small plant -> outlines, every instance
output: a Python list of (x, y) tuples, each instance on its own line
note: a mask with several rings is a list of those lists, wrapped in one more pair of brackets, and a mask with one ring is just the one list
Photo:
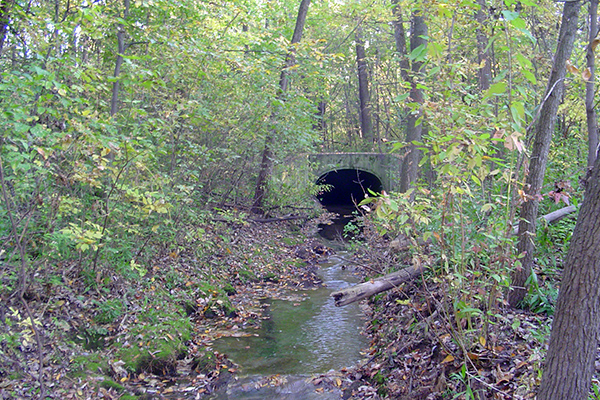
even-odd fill
[(124, 309), (123, 303), (117, 299), (112, 299), (101, 303), (95, 300), (94, 299), (94, 303), (97, 307), (98, 312), (94, 318), (95, 322), (99, 324), (109, 324), (114, 322), (114, 321), (122, 316)]
[(463, 387), (464, 385), (465, 390), (454, 395), (453, 399), (456, 399), (462, 396), (467, 400), (475, 400), (476, 398), (470, 385), (470, 378), (465, 364), (463, 364), (460, 370), (450, 375), (450, 378), (459, 382)]
[(597, 381), (599, 380), (593, 379), (592, 381), (591, 392), (589, 396), (589, 400), (600, 400), (600, 382)]
[(548, 283), (543, 286), (541, 286), (536, 273), (532, 270), (530, 276), (526, 282), (529, 288), (528, 294), (525, 300), (525, 305), (532, 311), (536, 313), (544, 313), (551, 317), (554, 312), (554, 304), (558, 296), (558, 291), (555, 287)]

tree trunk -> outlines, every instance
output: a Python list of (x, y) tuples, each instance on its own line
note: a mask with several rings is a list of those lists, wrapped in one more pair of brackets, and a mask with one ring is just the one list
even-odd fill
[[(411, 87), (410, 96), (413, 106), (409, 113), (407, 118), (406, 135), (406, 141), (408, 150), (403, 161), (400, 183), (400, 192), (406, 192), (413, 185), (417, 178), (420, 152), (412, 142), (422, 140), (422, 114), (421, 105), (423, 102), (423, 91), (418, 86), (416, 79), (421, 73), (423, 68), (424, 62), (417, 60), (413, 60), (411, 68), (412, 75), (410, 78)], [(421, 46), (427, 46), (427, 26), (423, 17), (420, 13), (414, 12), (412, 16), (411, 25), (411, 34), (410, 43), (411, 53)]]
[(594, 86), (595, 76), (595, 62), (594, 41), (598, 33), (598, 23), (597, 18), (598, 0), (590, 0), (589, 9), (589, 40), (586, 57), (587, 61), (587, 68), (591, 75), (586, 84), (586, 100), (585, 98), (588, 136), (588, 167), (590, 168), (594, 165), (597, 154), (598, 144), (598, 131), (597, 118), (594, 106), (595, 84)]
[(341, 290), (330, 294), (330, 296), (334, 298), (336, 306), (344, 306), (371, 296), (398, 286), (400, 284), (414, 279), (422, 274), (426, 270), (426, 265), (415, 265), (376, 279)]
[(403, 81), (408, 82), (410, 81), (409, 71), (410, 69), (406, 44), (406, 34), (403, 23), (402, 12), (397, 0), (393, 0), (394, 5), (393, 10), (395, 18), (394, 18), (393, 22), (397, 56), (399, 57), (400, 72)]
[(477, 0), (479, 7), (476, 13), (475, 18), (477, 22), (476, 33), (478, 60), (480, 66), (478, 73), (478, 82), (480, 91), (485, 91), (490, 88), (491, 74), (492, 76), (490, 54), (488, 46), (489, 44), (487, 34), (483, 31), (487, 24), (486, 5), (486, 0)]
[(591, 379), (594, 372), (599, 338), (600, 318), (600, 223), (600, 160), (596, 160), (590, 177), (587, 182), (587, 189), (567, 255), (550, 338), (538, 400), (588, 400)]
[(530, 168), (525, 187), (526, 200), (522, 206), (519, 225), (519, 241), (516, 249), (521, 256), (521, 265), (514, 270), (511, 276), (512, 284), (512, 290), (508, 296), (509, 305), (516, 308), (523, 300), (527, 292), (526, 281), (530, 277), (535, 247), (534, 242), (538, 209), (551, 139), (555, 126), (557, 111), (563, 94), (566, 63), (571, 54), (576, 33), (579, 12), (581, 5), (581, 1), (569, 1), (564, 4), (563, 14), (556, 53), (554, 59), (553, 66), (541, 108), (539, 119), (536, 126), (535, 137), (530, 160)]
[(362, 35), (362, 27), (359, 25), (356, 30), (355, 36), (356, 48), (356, 54), (358, 74), (359, 88), (360, 116), (360, 122), (362, 137), (365, 145), (369, 150), (373, 145), (373, 131), (370, 104), (370, 98), (368, 78), (368, 66), (366, 60), (364, 45), (364, 41)]
[[(125, 33), (124, 29), (123, 24), (118, 24), (117, 41), (118, 39), (118, 50), (115, 67), (114, 74), (115, 81), (113, 83), (111, 103), (111, 108), (110, 115), (113, 116), (118, 112), (118, 99), (120, 87), (119, 77), (121, 68), (123, 61), (123, 56), (125, 52)], [(125, 7), (123, 15), (123, 19), (126, 20), (129, 15), (130, 0), (124, 0), (124, 5)]]
[[(265, 146), (263, 151), (259, 174), (257, 181), (252, 209), (252, 213), (264, 214), (263, 202), (267, 189), (268, 181), (271, 177), (273, 166), (273, 147), (277, 133), (275, 125), (279, 110), (275, 109), (270, 116), (270, 121), (271, 127), (265, 139)], [(290, 69), (295, 63), (295, 51), (294, 44), (299, 43), (301, 40), (307, 14), (310, 3), (310, 0), (302, 0), (299, 9), (295, 27), (291, 42), (292, 45), (286, 57), (285, 63), (280, 73), (279, 88), (276, 98), (281, 101), (285, 101), (285, 96), (289, 82), (289, 73)]]

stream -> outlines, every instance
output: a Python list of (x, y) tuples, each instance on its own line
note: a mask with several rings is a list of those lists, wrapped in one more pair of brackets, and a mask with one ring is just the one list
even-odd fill
[(330, 296), (331, 292), (344, 288), (359, 281), (345, 265), (344, 256), (348, 253), (341, 251), (320, 264), (319, 274), (325, 285), (314, 290), (290, 292), (287, 300), (267, 299), (263, 301), (265, 319), (260, 330), (252, 330), (250, 337), (226, 337), (215, 340), (213, 349), (225, 354), (240, 367), (239, 377), (209, 397), (212, 400), (241, 399), (295, 399), (299, 400), (322, 399), (339, 399), (341, 393), (331, 392), (316, 393), (314, 385), (306, 380), (312, 375), (352, 366), (362, 358), (360, 351), (368, 347), (367, 339), (360, 333), (365, 320), (358, 304), (337, 308)]

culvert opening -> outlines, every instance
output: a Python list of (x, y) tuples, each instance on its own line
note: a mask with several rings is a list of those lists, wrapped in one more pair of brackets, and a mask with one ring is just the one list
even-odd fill
[(383, 186), (379, 178), (375, 175), (365, 171), (354, 169), (340, 169), (323, 174), (317, 181), (318, 185), (329, 185), (330, 189), (317, 195), (317, 198), (320, 202), (327, 210), (338, 214), (338, 217), (332, 220), (332, 223), (324, 224), (319, 224), (319, 234), (323, 237), (330, 240), (347, 239), (354, 237), (357, 231), (345, 229), (346, 225), (353, 220), (356, 214), (356, 206), (365, 198), (365, 194), (369, 194), (369, 189), (375, 193), (383, 191)]
[(339, 169), (324, 174), (317, 179), (317, 184), (330, 186), (330, 190), (321, 192), (317, 197), (321, 204), (328, 209), (331, 207), (353, 207), (365, 198), (365, 194), (369, 194), (369, 189), (375, 192), (381, 192), (383, 188), (381, 181), (376, 175), (365, 171), (354, 169)]

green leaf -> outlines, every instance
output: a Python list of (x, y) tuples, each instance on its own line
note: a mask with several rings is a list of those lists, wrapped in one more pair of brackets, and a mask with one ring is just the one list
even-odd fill
[(523, 70), (522, 72), (525, 77), (529, 82), (533, 84), (537, 84), (537, 80), (535, 76), (531, 71), (527, 70)]
[(510, 106), (511, 114), (515, 123), (520, 124), (524, 119), (525, 111), (524, 106), (522, 102), (515, 102)]
[(426, 61), (427, 49), (427, 44), (422, 44), (413, 50), (409, 56), (409, 60), (416, 62), (421, 62)]
[(511, 11), (507, 10), (503, 10), (502, 13), (504, 19), (508, 21), (512, 21), (518, 18), (519, 18), (519, 12)]
[(515, 56), (520, 66), (527, 69), (532, 69), (533, 67), (533, 63), (522, 54), (521, 53), (517, 53)]
[(520, 18), (516, 18), (510, 21), (509, 21), (512, 26), (519, 30), (526, 30), (526, 24), (524, 20)]
[(503, 94), (506, 90), (507, 85), (506, 82), (498, 82), (494, 84), (487, 90), (487, 91), (484, 97), (487, 98), (491, 97), (492, 95), (496, 95)]

